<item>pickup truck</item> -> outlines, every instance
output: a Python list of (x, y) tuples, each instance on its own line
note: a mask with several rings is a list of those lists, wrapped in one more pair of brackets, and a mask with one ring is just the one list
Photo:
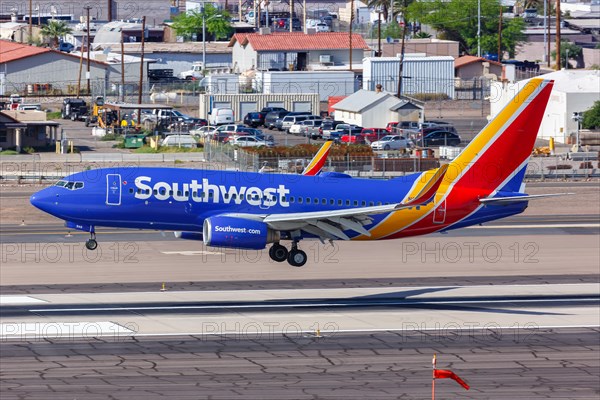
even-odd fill
[(71, 98), (65, 98), (62, 105), (61, 110), (61, 117), (64, 119), (71, 119), (72, 121), (79, 120), (85, 120), (88, 113), (88, 108), (87, 104), (83, 99)]
[(141, 122), (150, 121), (150, 122), (159, 123), (166, 125), (177, 122), (181, 122), (189, 124), (194, 124), (202, 126), (206, 125), (207, 121), (202, 119), (191, 117), (182, 113), (178, 110), (166, 109), (153, 109), (151, 113), (143, 113), (141, 117)]
[(200, 62), (194, 62), (191, 69), (180, 73), (179, 76), (180, 79), (189, 80), (196, 80), (204, 78), (204, 70), (210, 70), (216, 72), (228, 73), (231, 68), (230, 64), (226, 63), (207, 63), (205, 69), (203, 62), (199, 61)]

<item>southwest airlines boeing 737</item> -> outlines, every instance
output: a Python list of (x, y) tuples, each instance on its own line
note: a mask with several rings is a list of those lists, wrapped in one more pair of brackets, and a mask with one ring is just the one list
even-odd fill
[[(549, 195), (530, 196), (524, 193), (523, 179), (553, 85), (552, 81), (531, 79), (493, 120), (489, 122), (454, 160), (440, 168), (384, 181), (352, 178), (346, 174), (326, 172), (316, 175), (267, 174), (231, 171), (141, 167), (100, 169), (76, 173), (34, 194), (30, 200), (34, 206), (65, 221), (67, 227), (89, 232), (91, 237), (85, 244), (90, 251), (96, 248), (95, 231), (96, 226), (176, 231), (183, 237), (201, 239), (208, 246), (263, 250), (270, 243), (269, 256), (276, 261), (302, 267), (307, 261), (307, 254), (297, 247), (301, 239), (338, 240), (371, 240), (394, 239), (445, 231), (478, 224), (521, 213), (527, 206), (530, 199)], [(291, 242), (289, 249), (280, 243), (286, 240)]]

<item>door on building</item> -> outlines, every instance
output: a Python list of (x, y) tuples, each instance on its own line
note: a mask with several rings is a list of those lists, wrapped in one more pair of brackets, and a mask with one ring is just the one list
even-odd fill
[(258, 111), (256, 102), (240, 102), (240, 119), (244, 118), (248, 113)]
[(305, 53), (298, 53), (296, 67), (297, 70), (302, 71), (306, 70), (307, 64), (307, 53), (303, 52)]

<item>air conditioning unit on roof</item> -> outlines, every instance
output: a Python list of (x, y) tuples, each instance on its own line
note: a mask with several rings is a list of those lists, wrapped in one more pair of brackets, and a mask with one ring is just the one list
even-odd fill
[(320, 55), (319, 58), (319, 62), (322, 63), (331, 63), (332, 61), (332, 56), (330, 55)]

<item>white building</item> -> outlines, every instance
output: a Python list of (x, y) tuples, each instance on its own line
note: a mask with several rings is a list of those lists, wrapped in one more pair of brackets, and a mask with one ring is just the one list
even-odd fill
[(350, 71), (276, 71), (272, 72), (258, 71), (255, 75), (255, 87), (261, 92), (265, 94), (274, 94), (313, 93), (320, 94), (320, 101), (327, 101), (330, 96), (347, 96), (355, 92), (357, 88), (357, 83), (355, 79), (354, 72)]
[[(577, 122), (572, 119), (573, 113), (587, 111), (595, 102), (600, 100), (600, 70), (562, 70), (542, 75), (542, 79), (554, 79), (554, 87), (547, 106), (544, 118), (538, 132), (538, 138), (545, 139), (553, 137), (555, 141), (566, 144), (568, 136), (577, 133)], [(490, 100), (490, 119), (498, 114), (505, 105), (529, 80), (524, 80), (513, 84), (506, 84), (499, 82), (492, 82)]]
[(370, 91), (361, 89), (332, 106), (336, 120), (341, 120), (347, 123), (370, 128), (385, 128), (388, 122), (402, 121), (422, 121), (423, 111), (422, 107), (411, 102), (406, 99), (399, 99), (394, 95), (388, 92), (384, 92)]

